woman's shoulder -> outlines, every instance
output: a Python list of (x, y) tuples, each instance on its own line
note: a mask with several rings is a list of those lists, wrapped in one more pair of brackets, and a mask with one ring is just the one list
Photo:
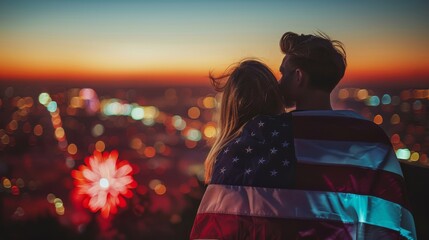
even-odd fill
[(273, 136), (288, 134), (287, 130), (291, 128), (292, 124), (292, 116), (289, 112), (276, 115), (258, 115), (253, 118), (247, 122), (243, 128), (242, 136), (246, 136), (250, 135), (252, 137), (260, 139), (269, 139)]
[[(276, 168), (280, 174), (280, 170), (285, 171), (284, 166), (284, 162), (292, 161), (294, 157), (292, 136), (288, 114), (282, 114), (280, 115), (263, 115), (257, 116), (249, 121), (244, 127), (243, 131), (237, 138), (233, 139), (219, 152), (214, 168), (214, 174), (212, 179), (212, 183), (233, 185), (238, 184), (251, 185), (260, 179), (264, 179), (267, 176), (271, 176), (271, 171)], [(248, 178), (251, 176), (256, 176), (253, 178)], [(263, 184), (261, 186), (268, 187)]]

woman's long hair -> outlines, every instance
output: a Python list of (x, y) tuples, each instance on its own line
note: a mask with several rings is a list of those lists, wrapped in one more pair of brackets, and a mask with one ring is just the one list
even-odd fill
[(209, 183), (212, 177), (214, 164), (217, 156), (223, 147), (229, 142), (240, 134), (245, 123), (257, 115), (264, 114), (277, 114), (283, 111), (282, 99), (276, 79), (269, 67), (257, 60), (243, 60), (232, 68), (228, 68), (225, 74), (217, 77), (210, 74), (211, 83), (216, 91), (223, 92), (221, 103), (219, 125), (218, 123), (219, 133), (205, 161), (205, 182)]

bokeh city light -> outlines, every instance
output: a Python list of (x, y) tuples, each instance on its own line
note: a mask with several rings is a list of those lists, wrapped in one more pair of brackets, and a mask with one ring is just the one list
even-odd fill
[[(31, 221), (46, 213), (48, 218), (54, 219), (75, 238), (82, 238), (94, 230), (100, 237), (108, 239), (111, 233), (120, 232), (124, 237), (143, 236), (149, 238), (170, 239), (174, 236), (186, 240), (204, 189), (203, 184), (204, 171), (203, 161), (218, 131), (217, 124), (220, 95), (207, 87), (93, 88), (59, 87), (27, 89), (15, 86), (8, 86), (1, 91), (0, 152), (1, 156), (0, 167), (1, 176), (0, 191), (3, 197), (4, 217), (11, 226), (18, 221)], [(429, 150), (428, 123), (429, 89), (398, 89), (341, 87), (333, 95), (334, 107), (338, 109), (353, 109), (385, 130), (399, 160), (416, 166), (429, 167)], [(40, 229), (46, 225), (36, 225)], [(98, 226), (99, 231), (90, 226)]]

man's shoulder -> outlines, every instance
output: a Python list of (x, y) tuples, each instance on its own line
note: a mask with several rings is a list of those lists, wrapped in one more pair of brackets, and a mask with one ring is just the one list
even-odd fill
[(308, 124), (312, 122), (316, 123), (317, 122), (324, 122), (337, 123), (343, 125), (358, 125), (362, 126), (363, 125), (374, 126), (379, 127), (375, 124), (372, 121), (353, 111), (349, 110), (307, 110), (305, 111), (294, 111), (290, 113), (292, 119), (294, 123), (304, 123)]
[(348, 118), (364, 120), (369, 120), (364, 117), (356, 112), (351, 110), (296, 110), (289, 113), (294, 117), (321, 117), (342, 118)]
[(311, 138), (350, 141), (367, 141), (384, 143), (390, 146), (390, 141), (382, 128), (374, 122), (351, 110), (325, 110), (321, 111), (296, 111), (292, 112), (292, 115), (294, 127), (294, 136), (300, 138)]

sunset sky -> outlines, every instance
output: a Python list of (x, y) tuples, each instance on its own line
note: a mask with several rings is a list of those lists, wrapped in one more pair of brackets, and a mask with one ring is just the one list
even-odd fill
[(121, 81), (206, 84), (209, 70), (221, 72), (229, 65), (246, 57), (257, 57), (264, 61), (278, 74), (278, 67), (283, 56), (278, 45), (279, 40), (284, 32), (313, 33), (320, 30), (345, 44), (348, 57), (348, 67), (344, 82), (348, 83), (378, 81), (397, 81), (429, 82), (429, 1), (328, 1), (324, 4), (319, 1), (204, 1), (112, 1), (108, 0), (40, 1), (0, 0), (0, 81), (15, 80), (62, 80)]

